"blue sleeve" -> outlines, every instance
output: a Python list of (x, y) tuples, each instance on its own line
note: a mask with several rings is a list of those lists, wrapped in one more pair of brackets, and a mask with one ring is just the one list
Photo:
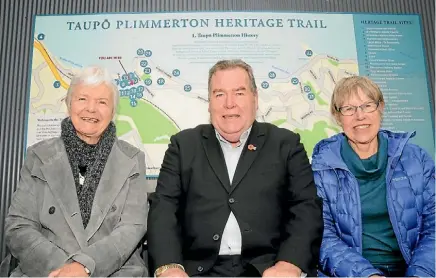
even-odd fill
[(336, 232), (334, 216), (331, 212), (331, 199), (327, 196), (321, 173), (317, 171), (314, 172), (315, 183), (317, 187), (319, 197), (323, 198), (323, 212), (324, 230), (320, 253), (320, 269), (325, 275), (340, 277), (367, 277), (373, 275), (383, 275), (379, 270), (372, 266), (370, 262), (367, 260), (358, 252), (353, 248), (349, 246), (339, 237), (337, 232)]
[(412, 253), (412, 257), (406, 272), (406, 276), (435, 277), (435, 165), (432, 159), (423, 149), (419, 148), (421, 161), (423, 169), (424, 183), (424, 205), (422, 217), (423, 223), (418, 242), (416, 247)]

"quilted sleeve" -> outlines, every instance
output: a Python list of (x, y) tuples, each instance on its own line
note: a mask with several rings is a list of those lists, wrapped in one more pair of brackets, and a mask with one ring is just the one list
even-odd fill
[(405, 275), (411, 278), (411, 276), (428, 277), (435, 277), (435, 165), (432, 159), (421, 147), (419, 150), (423, 169), (424, 183), (424, 205), (422, 217), (423, 223), (418, 242), (416, 247), (412, 253), (412, 257)]
[(380, 271), (371, 265), (371, 263), (367, 260), (358, 252), (353, 247), (349, 246), (339, 237), (335, 227), (335, 215), (332, 211), (331, 204), (333, 200), (327, 196), (325, 187), (323, 181), (322, 173), (327, 171), (315, 171), (314, 173), (315, 183), (317, 187), (319, 197), (323, 198), (323, 212), (324, 230), (320, 253), (320, 264), (319, 262), (320, 271), (329, 276), (340, 277), (367, 277), (373, 275), (383, 275)]

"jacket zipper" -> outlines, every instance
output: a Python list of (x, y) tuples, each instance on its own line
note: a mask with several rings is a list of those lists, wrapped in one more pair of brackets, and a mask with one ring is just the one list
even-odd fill
[[(407, 253), (403, 248), (403, 246), (401, 240), (401, 234), (399, 233), (397, 224), (393, 223), (398, 223), (396, 217), (395, 212), (392, 211), (392, 198), (390, 198), (391, 190), (392, 171), (393, 171), (391, 167), (393, 164), (392, 160), (389, 166), (389, 161), (388, 161), (386, 177), (386, 183), (387, 187), (386, 198), (389, 218), (395, 234), (397, 242), (404, 259), (405, 259), (407, 264), (409, 264), (410, 260), (411, 259)], [(395, 162), (398, 163), (398, 160)]]

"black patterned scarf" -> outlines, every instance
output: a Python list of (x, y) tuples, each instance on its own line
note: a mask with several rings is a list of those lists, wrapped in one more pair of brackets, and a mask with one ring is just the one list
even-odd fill
[[(94, 197), (101, 177), (109, 155), (116, 138), (116, 129), (114, 124), (112, 121), (103, 133), (98, 143), (94, 145), (88, 144), (79, 138), (71, 121), (70, 116), (62, 121), (61, 126), (61, 137), (64, 143), (74, 178), (78, 200), (84, 227), (85, 229), (90, 219)], [(80, 172), (84, 172), (84, 179), (83, 186), (80, 182)]]

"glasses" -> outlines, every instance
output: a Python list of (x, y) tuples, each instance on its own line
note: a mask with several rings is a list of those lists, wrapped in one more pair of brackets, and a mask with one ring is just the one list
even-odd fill
[(339, 107), (338, 109), (336, 106), (336, 110), (345, 116), (351, 116), (355, 114), (357, 110), (357, 108), (359, 108), (363, 111), (361, 112), (370, 113), (371, 113), (375, 111), (378, 107), (380, 102), (378, 101), (376, 102), (368, 102), (363, 104), (359, 106), (351, 106), (353, 105)]

